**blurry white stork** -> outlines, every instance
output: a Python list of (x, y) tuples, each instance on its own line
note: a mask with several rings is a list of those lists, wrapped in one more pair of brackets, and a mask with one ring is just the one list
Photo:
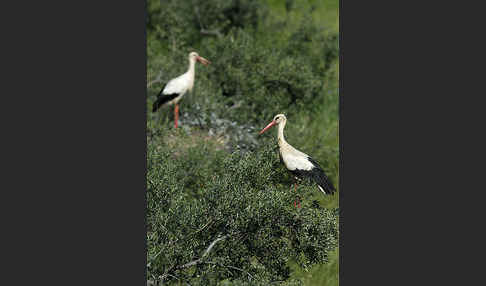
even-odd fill
[[(331, 182), (317, 162), (306, 154), (296, 149), (286, 142), (284, 136), (283, 131), (287, 120), (284, 114), (277, 114), (274, 118), (260, 133), (261, 134), (273, 126), (278, 124), (278, 141), (280, 157), (286, 167), (293, 175), (296, 180), (294, 185), (297, 190), (297, 180), (307, 177), (312, 179), (318, 186), (319, 190), (326, 194), (334, 194), (335, 189)], [(300, 208), (300, 201), (299, 206)]]
[(179, 127), (178, 126), (178, 120), (179, 108), (178, 103), (184, 94), (188, 91), (191, 92), (194, 85), (195, 71), (195, 65), (196, 61), (198, 61), (205, 65), (207, 65), (211, 62), (200, 56), (195, 52), (191, 52), (189, 55), (189, 67), (187, 72), (169, 81), (161, 90), (157, 96), (157, 100), (153, 103), (153, 107), (152, 111), (155, 112), (163, 105), (175, 105), (174, 116), (175, 128)]

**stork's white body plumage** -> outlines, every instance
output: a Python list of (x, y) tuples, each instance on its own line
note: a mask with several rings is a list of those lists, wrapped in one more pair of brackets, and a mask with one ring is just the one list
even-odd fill
[(167, 105), (170, 105), (178, 103), (182, 97), (184, 95), (188, 92), (191, 92), (194, 85), (195, 73), (195, 62), (191, 61), (190, 64), (189, 70), (185, 73), (169, 81), (163, 89), (162, 92), (163, 95), (178, 94), (177, 97), (167, 102)]
[(284, 163), (286, 167), (289, 171), (293, 171), (298, 169), (307, 171), (311, 170), (314, 166), (307, 158), (310, 156), (296, 149), (288, 143), (282, 138), (282, 140), (279, 140), (280, 154)]
[(191, 52), (189, 55), (189, 66), (187, 72), (169, 81), (163, 88), (159, 93), (156, 100), (153, 105), (153, 112), (157, 111), (161, 106), (168, 105), (175, 105), (174, 118), (175, 124), (175, 128), (177, 128), (178, 116), (178, 103), (187, 92), (191, 92), (193, 88), (194, 84), (195, 74), (195, 64), (197, 60), (205, 65), (210, 63), (209, 61), (201, 57), (195, 52)]
[(266, 126), (260, 133), (261, 134), (274, 125), (278, 125), (278, 141), (280, 157), (286, 167), (297, 179), (301, 179), (303, 177), (308, 177), (317, 183), (318, 189), (325, 194), (332, 194), (335, 190), (333, 185), (317, 162), (308, 155), (298, 150), (289, 144), (285, 139), (283, 131), (286, 123), (286, 118), (284, 114), (279, 114), (274, 117), (273, 121)]

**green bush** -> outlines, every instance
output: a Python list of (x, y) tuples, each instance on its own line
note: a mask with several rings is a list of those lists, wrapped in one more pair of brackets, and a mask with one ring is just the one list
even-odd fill
[(266, 11), (262, 8), (261, 1), (255, 0), (213, 0), (209, 1), (203, 0), (182, 1), (178, 0), (149, 0), (147, 5), (148, 9), (147, 26), (148, 33), (153, 35), (155, 40), (164, 41), (168, 44), (170, 49), (175, 52), (178, 47), (187, 45), (191, 46), (195, 45), (205, 36), (220, 36), (224, 35), (233, 27), (243, 28), (249, 26), (255, 28), (258, 26), (258, 17)]
[[(281, 166), (273, 143), (268, 142), (263, 148), (251, 153), (234, 152), (227, 157), (204, 144), (197, 144), (174, 155), (167, 144), (149, 144), (148, 149), (147, 237), (148, 245), (148, 277), (156, 281), (160, 280), (167, 281), (178, 280), (213, 285), (217, 281), (265, 282), (285, 280), (290, 277), (289, 260), (296, 261), (301, 267), (306, 268), (316, 263), (327, 261), (329, 252), (337, 246), (338, 230), (336, 213), (309, 200), (302, 209), (293, 208), (295, 193), (283, 179), (284, 170)], [(316, 192), (315, 186), (305, 184), (298, 192), (305, 197), (310, 192)], [(226, 238), (217, 242), (207, 255), (202, 255), (211, 243), (222, 237)], [(199, 259), (198, 263), (189, 267), (182, 266)], [(217, 164), (204, 166), (204, 159)]]

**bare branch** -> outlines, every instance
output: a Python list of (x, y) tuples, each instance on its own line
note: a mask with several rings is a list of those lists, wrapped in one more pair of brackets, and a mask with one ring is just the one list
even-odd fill
[(211, 223), (213, 222), (213, 221), (212, 217), (205, 225), (198, 230), (192, 234), (191, 235), (195, 234), (201, 231), (205, 228)]
[(157, 79), (155, 79), (151, 81), (147, 84), (147, 87), (150, 87), (151, 85), (162, 81), (162, 71), (160, 71), (156, 78)]
[(175, 278), (178, 280), (179, 280), (181, 279), (177, 277), (177, 276), (166, 273), (160, 276), (159, 277), (160, 280), (164, 280), (166, 277), (170, 277)]
[(205, 251), (200, 258), (185, 264), (178, 267), (176, 268), (181, 269), (185, 268), (202, 263), (204, 261), (202, 261), (205, 256), (207, 256), (212, 249), (216, 243), (227, 238), (228, 236), (229, 235), (225, 235), (214, 240)]
[(223, 236), (219, 238), (218, 238), (211, 243), (204, 253), (201, 258), (205, 257), (211, 250), (217, 242), (218, 242), (227, 238), (228, 236), (229, 235), (224, 235), (226, 236)]
[[(162, 280), (166, 278), (167, 277), (174, 277), (178, 279), (177, 277), (170, 274), (168, 273), (172, 273), (174, 270), (188, 268), (188, 267), (203, 263), (203, 258), (207, 256), (215, 245), (220, 241), (225, 239), (229, 237), (231, 235), (225, 235), (221, 237), (219, 237), (213, 241), (203, 253), (200, 258), (182, 265), (176, 266), (175, 265), (166, 270), (164, 274), (158, 277)], [(201, 230), (207, 226), (204, 226), (204, 227), (199, 230)], [(160, 252), (156, 254), (159, 256)], [(241, 269), (233, 268), (239, 270)], [(250, 276), (252, 275), (248, 273)], [(232, 266), (233, 267), (228, 267), (230, 268), (234, 267)]]
[[(189, 237), (193, 235), (198, 233), (203, 230), (209, 225), (213, 222), (214, 222), (214, 219), (212, 217), (206, 224), (196, 231), (188, 235), (187, 237)], [(148, 260), (152, 261), (156, 259), (165, 249), (163, 248), (151, 258)], [(169, 242), (168, 246), (169, 246), (179, 241), (179, 239), (177, 239), (174, 241)], [(147, 267), (149, 267), (151, 266), (151, 262), (150, 261), (147, 265)]]
[(192, 261), (183, 265), (178, 267), (180, 269), (186, 268), (192, 266), (196, 265), (202, 262), (201, 258), (200, 257), (199, 259)]
[(201, 28), (200, 31), (201, 34), (205, 35), (209, 35), (213, 36), (222, 37), (222, 35), (219, 30), (208, 30)]

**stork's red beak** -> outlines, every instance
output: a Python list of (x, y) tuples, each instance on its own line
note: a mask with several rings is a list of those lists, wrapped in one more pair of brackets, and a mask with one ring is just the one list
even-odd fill
[(265, 128), (261, 130), (259, 134), (262, 134), (263, 133), (276, 124), (276, 123), (277, 122), (273, 121), (269, 123)]
[(211, 63), (210, 61), (200, 56), (198, 56), (197, 58), (197, 62), (198, 61), (201, 63), (205, 65), (207, 65)]

